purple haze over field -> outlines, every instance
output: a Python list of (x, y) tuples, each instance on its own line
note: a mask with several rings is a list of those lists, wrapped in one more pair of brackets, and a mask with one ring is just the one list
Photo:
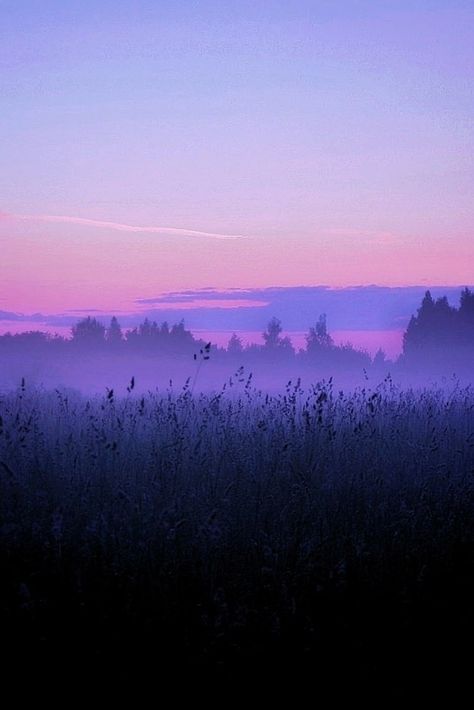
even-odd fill
[(351, 708), (361, 698), (393, 699), (470, 696), (472, 670), (465, 646), (474, 633), (474, 0), (0, 0), (0, 616), (3, 695), (28, 687), (65, 697), (62, 689), (161, 697), (212, 689), (280, 697), (301, 695)]

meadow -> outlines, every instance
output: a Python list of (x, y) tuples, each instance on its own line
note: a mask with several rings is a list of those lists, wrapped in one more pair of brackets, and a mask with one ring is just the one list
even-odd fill
[(185, 387), (137, 394), (131, 382), (126, 396), (116, 397), (112, 390), (89, 398), (72, 390), (49, 391), (22, 386), (0, 395), (1, 617), (4, 648), (8, 649), (10, 676), (46, 678), (50, 673), (161, 682), (173, 677), (242, 679), (255, 677), (274, 686), (285, 679), (318, 686), (344, 683), (351, 688), (380, 684), (393, 696), (405, 698), (413, 682), (434, 686), (468, 672), (469, 658), (460, 650), (473, 631), (474, 572), (474, 390), (454, 384), (444, 389), (401, 389), (388, 378), (375, 387), (344, 393), (327, 380), (305, 389), (296, 381), (274, 395), (254, 389), (250, 380), (237, 373), (228, 389), (206, 395)]

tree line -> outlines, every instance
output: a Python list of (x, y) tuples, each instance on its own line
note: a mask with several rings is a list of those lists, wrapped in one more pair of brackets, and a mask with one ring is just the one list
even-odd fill
[[(198, 355), (206, 344), (186, 328), (183, 320), (170, 325), (166, 321), (160, 324), (147, 318), (136, 327), (124, 331), (115, 315), (107, 327), (91, 315), (80, 320), (72, 327), (70, 338), (34, 331), (12, 335), (8, 333), (0, 337), (0, 348), (34, 352), (53, 349), (72, 352), (159, 355)], [(445, 296), (435, 300), (428, 289), (416, 314), (411, 317), (403, 337), (403, 351), (399, 361), (414, 366), (421, 363), (440, 362), (461, 362), (460, 357), (474, 357), (474, 294), (468, 287), (461, 291), (459, 307), (451, 306)], [(268, 361), (274, 363), (289, 361), (295, 358), (308, 363), (316, 362), (322, 366), (335, 369), (353, 366), (361, 368), (370, 365), (385, 366), (387, 360), (381, 348), (372, 360), (368, 353), (349, 344), (336, 345), (328, 330), (326, 315), (322, 314), (306, 334), (306, 347), (296, 351), (289, 337), (284, 335), (281, 321), (273, 316), (262, 335), (264, 344), (245, 344), (235, 332), (224, 349), (208, 343), (208, 352), (213, 357), (247, 361)]]
[[(206, 344), (186, 328), (183, 320), (171, 325), (166, 322), (160, 324), (147, 318), (135, 328), (123, 330), (117, 318), (113, 316), (108, 327), (90, 315), (80, 320), (71, 328), (71, 338), (35, 331), (0, 336), (0, 347), (31, 351), (50, 350), (84, 353), (163, 355), (199, 355)], [(289, 361), (295, 358), (303, 358), (309, 361), (317, 360), (321, 364), (358, 364), (363, 367), (371, 364), (371, 358), (366, 352), (355, 348), (350, 344), (336, 345), (327, 328), (326, 314), (322, 314), (306, 335), (306, 348), (296, 351), (289, 337), (284, 335), (281, 321), (275, 317), (271, 318), (262, 334), (263, 344), (245, 344), (235, 332), (225, 348), (208, 343), (209, 354), (214, 358), (248, 361), (259, 360), (275, 363)]]

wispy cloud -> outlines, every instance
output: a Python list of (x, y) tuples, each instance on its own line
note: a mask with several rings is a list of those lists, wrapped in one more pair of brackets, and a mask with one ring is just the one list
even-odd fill
[(247, 239), (248, 237), (243, 235), (239, 235), (215, 233), (182, 228), (155, 226), (140, 226), (74, 216), (56, 215), (23, 215), (0, 212), (0, 219), (11, 219), (24, 221), (39, 222), (74, 224), (88, 227), (113, 230), (117, 231), (135, 233), (146, 233), (186, 237), (197, 237), (224, 240)]
[(233, 299), (231, 300), (224, 296), (222, 300), (212, 298), (208, 300), (204, 298), (196, 299), (181, 299), (177, 298), (168, 301), (164, 300), (151, 300), (157, 310), (170, 310), (177, 311), (186, 310), (220, 309), (257, 308), (263, 308), (270, 305), (269, 301), (246, 299)]

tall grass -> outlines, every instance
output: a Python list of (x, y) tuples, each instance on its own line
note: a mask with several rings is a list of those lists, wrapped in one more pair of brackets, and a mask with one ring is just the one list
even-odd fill
[(309, 665), (323, 676), (341, 665), (361, 678), (386, 677), (403, 647), (405, 671), (420, 648), (426, 655), (451, 638), (449, 619), (472, 618), (472, 554), (474, 535), (474, 392), (454, 386), (451, 391), (401, 391), (389, 379), (373, 390), (361, 389), (349, 395), (334, 391), (330, 380), (303, 391), (298, 383), (289, 383), (284, 392), (272, 397), (239, 378), (229, 390), (210, 395), (192, 394), (189, 385), (182, 390), (116, 399), (113, 391), (87, 400), (74, 392), (30, 390), (25, 386), (0, 398), (1, 558), (5, 581), (1, 595), (3, 622), (13, 652), (60, 657), (63, 646), (89, 658), (114, 659), (124, 673), (165, 658), (170, 665), (232, 669), (255, 667), (255, 662), (291, 666), (301, 674)]

